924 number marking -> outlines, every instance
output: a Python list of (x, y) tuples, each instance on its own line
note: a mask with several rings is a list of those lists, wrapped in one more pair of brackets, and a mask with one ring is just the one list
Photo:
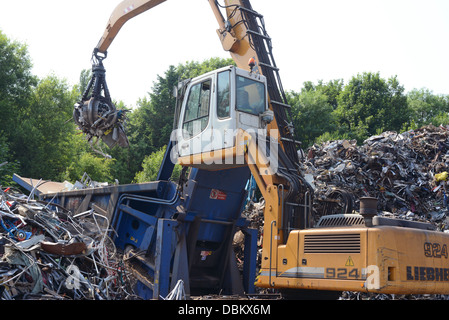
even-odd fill
[(441, 258), (443, 257), (447, 259), (448, 257), (448, 249), (446, 244), (441, 245), (440, 243), (433, 243), (428, 242), (424, 243), (424, 253), (426, 257), (437, 258)]
[(348, 269), (350, 268), (326, 268), (325, 272), (325, 276), (326, 278), (347, 279), (360, 279), (361, 274), (360, 271), (356, 268)]

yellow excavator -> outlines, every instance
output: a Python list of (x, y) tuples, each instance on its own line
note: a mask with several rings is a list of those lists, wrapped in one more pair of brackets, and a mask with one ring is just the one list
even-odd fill
[[(315, 223), (312, 211), (313, 189), (301, 174), (298, 152), (298, 142), (294, 140), (293, 127), (289, 119), (290, 107), (287, 102), (272, 51), (271, 39), (266, 30), (263, 16), (255, 11), (248, 0), (224, 0), (222, 5), (218, 0), (208, 0), (218, 23), (217, 35), (225, 51), (229, 52), (236, 65), (220, 69), (181, 83), (176, 90), (178, 102), (176, 109), (171, 154), (172, 160), (184, 166), (211, 172), (210, 180), (216, 172), (218, 180), (220, 172), (248, 168), (265, 200), (262, 254), (260, 269), (255, 284), (259, 287), (295, 292), (331, 292), (352, 291), (394, 294), (449, 294), (448, 234), (434, 230), (430, 224), (388, 218), (377, 215), (377, 200), (373, 198), (360, 198), (360, 212), (324, 215)], [(74, 120), (87, 135), (100, 137), (108, 144), (126, 146), (128, 142), (121, 125), (121, 117), (110, 100), (104, 76), (103, 61), (112, 42), (122, 26), (130, 19), (161, 4), (166, 0), (125, 0), (118, 5), (112, 14), (105, 31), (94, 52), (93, 79), (81, 101), (75, 105)], [(224, 200), (231, 198), (225, 191), (212, 189), (207, 199)], [(216, 209), (209, 207), (210, 213)]]

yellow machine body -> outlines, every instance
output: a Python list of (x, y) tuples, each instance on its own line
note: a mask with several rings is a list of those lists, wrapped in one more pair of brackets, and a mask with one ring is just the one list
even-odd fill
[[(279, 237), (275, 226), (265, 227), (264, 242), (271, 242), (271, 250), (264, 250), (262, 258), (262, 266), (257, 285), (266, 288), (286, 288), (343, 291), (356, 291), (392, 294), (449, 294), (449, 269), (448, 256), (449, 236), (445, 233), (405, 227), (381, 225), (370, 227), (343, 227), (317, 228), (291, 231), (285, 244), (278, 244)], [(358, 215), (354, 215), (353, 219), (364, 219)]]
[[(285, 200), (295, 186), (285, 174), (280, 174), (270, 166), (270, 161), (265, 158), (255, 137), (237, 125), (239, 130), (233, 147), (182, 156), (177, 160), (181, 165), (213, 170), (218, 170), (246, 165), (250, 170), (265, 201), (263, 239), (261, 268), (256, 283), (258, 287), (280, 289), (306, 289), (340, 291), (358, 291), (401, 294), (449, 294), (448, 234), (431, 230), (425, 225), (372, 218), (368, 223), (364, 216), (357, 214), (326, 216), (323, 221), (330, 225), (309, 225), (310, 220), (312, 196), (309, 192), (295, 191), (298, 196), (289, 203)], [(251, 73), (246, 77), (265, 76), (268, 80), (272, 71), (278, 69), (270, 57), (257, 53), (262, 46), (271, 50), (271, 41), (267, 34), (249, 27), (252, 20), (263, 20), (263, 16), (255, 12), (247, 0), (225, 0), (222, 6), (215, 0), (208, 0), (219, 25), (217, 33), (224, 49), (229, 52), (237, 67)], [(295, 143), (288, 123), (280, 116), (288, 106), (276, 97), (279, 90), (273, 88), (278, 80), (271, 77), (267, 84), (271, 91), (267, 95), (267, 109), (274, 110), (277, 116), (263, 127), (266, 132), (266, 141), (275, 141), (280, 150), (290, 151)], [(104, 54), (123, 24), (133, 17), (160, 4), (166, 0), (143, 0), (135, 1), (125, 0), (118, 6), (111, 16), (104, 34), (95, 49)], [(287, 207), (292, 208), (299, 207), (304, 208), (303, 224), (297, 224), (285, 211)], [(298, 171), (298, 162), (289, 152), (291, 165), (284, 172)], [(243, 158), (243, 162), (231, 161), (230, 166), (225, 159)]]

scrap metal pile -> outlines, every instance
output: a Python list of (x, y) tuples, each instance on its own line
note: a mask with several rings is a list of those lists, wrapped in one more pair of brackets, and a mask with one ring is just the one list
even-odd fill
[[(374, 197), (378, 199), (378, 213), (386, 216), (403, 219), (431, 222), (441, 231), (449, 230), (449, 221), (445, 221), (449, 213), (449, 197), (447, 187), (447, 180), (449, 176), (449, 128), (442, 126), (437, 127), (429, 125), (420, 129), (399, 134), (395, 132), (386, 132), (369, 138), (360, 146), (353, 140), (336, 140), (314, 145), (307, 150), (302, 160), (302, 170), (306, 179), (312, 186), (315, 192), (313, 206), (314, 216), (317, 221), (322, 215), (349, 213), (359, 210), (359, 199), (363, 197)], [(251, 222), (251, 226), (259, 230), (259, 246), (262, 242), (263, 228), (263, 214), (264, 202), (262, 198), (260, 202), (250, 203), (244, 214)], [(243, 238), (238, 233), (234, 240), (238, 259), (243, 257)]]
[[(367, 139), (362, 146), (357, 146), (356, 141), (339, 140), (311, 146), (304, 160), (304, 172), (315, 189), (315, 200), (313, 208), (317, 219), (324, 214), (344, 213), (359, 209), (359, 199), (366, 196), (378, 198), (378, 214), (400, 219), (430, 222), (440, 231), (449, 233), (449, 205), (447, 183), (449, 168), (449, 127), (429, 125), (416, 130), (399, 134), (395, 132), (385, 132)], [(449, 295), (393, 295), (344, 292), (339, 299), (348, 300), (449, 300)]]
[(427, 126), (420, 129), (399, 134), (395, 132), (385, 132), (367, 139), (362, 146), (357, 146), (355, 141), (342, 140), (327, 142), (320, 145), (315, 145), (310, 148), (303, 162), (303, 169), (307, 179), (313, 186), (315, 190), (315, 197), (314, 208), (316, 219), (325, 214), (342, 213), (349, 213), (359, 208), (359, 199), (365, 196), (378, 198), (378, 212), (397, 218), (433, 222), (442, 232), (448, 227), (445, 221), (448, 211), (448, 203), (446, 184), (449, 168), (449, 128), (444, 127)]
[[(127, 269), (126, 259), (116, 250), (110, 236), (109, 223), (106, 218), (92, 210), (76, 214), (56, 205), (34, 200), (18, 191), (10, 188), (0, 189), (0, 300), (14, 300), (59, 299), (63, 300), (92, 299), (116, 300), (139, 299), (132, 291), (134, 279)], [(308, 149), (301, 163), (305, 178), (312, 186), (315, 192), (313, 207), (315, 219), (319, 219), (323, 215), (357, 211), (360, 197), (377, 197), (379, 213), (397, 218), (432, 222), (440, 231), (449, 232), (448, 216), (449, 200), (447, 193), (447, 181), (449, 177), (449, 127), (426, 126), (418, 130), (403, 133), (387, 132), (369, 138), (359, 147), (355, 141), (341, 140), (317, 144)], [(263, 213), (264, 203), (262, 198), (259, 203), (250, 203), (245, 214), (251, 222), (251, 226), (259, 230), (259, 249), (263, 240)], [(240, 267), (243, 260), (243, 234), (237, 233), (234, 238), (234, 248)], [(393, 299), (390, 295), (361, 296), (357, 293), (345, 292), (340, 299)], [(424, 297), (435, 299), (449, 299), (444, 295)], [(423, 297), (414, 295), (413, 300)]]
[[(361, 197), (374, 197), (378, 199), (378, 214), (394, 218), (430, 222), (440, 231), (449, 233), (449, 198), (447, 184), (449, 173), (449, 127), (429, 125), (416, 130), (403, 133), (387, 132), (369, 138), (359, 147), (355, 141), (344, 140), (332, 141), (314, 145), (307, 150), (301, 160), (304, 176), (314, 189), (313, 212), (317, 222), (322, 215), (349, 213), (359, 210)], [(449, 295), (395, 295), (343, 292), (340, 300), (449, 300)], [(244, 213), (251, 222), (251, 226), (259, 229), (259, 249), (262, 241), (263, 231), (263, 216), (264, 200), (251, 204)], [(237, 234), (233, 241), (238, 261), (243, 258), (243, 238)], [(260, 264), (260, 253), (258, 257)]]
[(91, 210), (75, 215), (61, 207), (34, 200), (14, 189), (0, 189), (0, 300), (100, 300), (137, 299), (132, 290), (131, 280), (123, 259), (116, 251), (113, 243), (108, 234), (108, 220)]

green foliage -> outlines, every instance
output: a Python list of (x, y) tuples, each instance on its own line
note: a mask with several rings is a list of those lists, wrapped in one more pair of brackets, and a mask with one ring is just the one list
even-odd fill
[(179, 64), (176, 68), (176, 72), (180, 80), (186, 79), (193, 78), (214, 70), (231, 65), (235, 65), (234, 60), (230, 58), (226, 59), (217, 58), (212, 58), (202, 61), (204, 62), (193, 61), (189, 61), (183, 64)]
[(317, 85), (307, 81), (299, 93), (291, 92), (288, 95), (289, 102), (292, 106), (292, 117), (296, 132), (296, 139), (303, 142), (303, 148), (307, 148), (310, 144), (328, 140), (349, 139), (355, 139), (360, 143), (372, 135), (378, 134), (384, 131), (396, 131), (401, 132), (411, 129), (415, 129), (426, 124), (447, 124), (449, 120), (448, 96), (436, 96), (426, 89), (414, 90), (406, 95), (396, 76), (386, 80), (381, 78), (379, 73), (364, 73), (355, 76), (345, 85), (342, 80), (336, 80), (325, 83), (319, 81)]
[(343, 140), (351, 140), (350, 136), (346, 133), (342, 134), (339, 134), (339, 133), (335, 131), (331, 133), (330, 132), (326, 132), (321, 135), (315, 139), (315, 143), (320, 144), (324, 143), (328, 141)]
[(364, 73), (353, 77), (338, 96), (338, 106), (335, 110), (333, 115), (338, 125), (338, 129), (339, 133), (347, 133), (353, 138), (360, 142), (380, 131), (391, 130), (398, 131), (408, 119), (408, 110), (407, 99), (404, 93), (404, 88), (400, 86), (396, 77), (391, 78), (387, 81), (381, 78), (379, 73)]
[[(156, 177), (173, 127), (175, 99), (172, 95), (173, 87), (181, 80), (194, 77), (228, 65), (235, 65), (232, 59), (212, 58), (201, 62), (191, 61), (168, 68), (163, 74), (158, 76), (148, 94), (137, 101), (137, 107), (128, 114), (127, 133), (130, 143), (129, 148), (107, 148), (100, 142), (101, 148), (113, 158), (105, 159), (92, 151), (84, 137), (77, 132), (72, 117), (73, 105), (83, 92), (91, 76), (91, 70), (81, 70), (80, 83), (71, 87), (64, 80), (52, 75), (39, 79), (31, 74), (32, 65), (26, 45), (9, 40), (0, 30), (0, 163), (9, 162), (0, 168), (0, 184), (7, 185), (14, 172), (26, 177), (75, 182), (86, 172), (94, 180), (112, 182), (117, 179), (122, 183), (153, 181)], [(415, 89), (406, 94), (397, 77), (382, 79), (379, 73), (363, 73), (355, 76), (346, 84), (340, 79), (327, 82), (305, 82), (302, 88), (287, 93), (287, 99), (292, 108), (292, 121), (295, 128), (295, 138), (303, 142), (303, 150), (314, 143), (340, 139), (356, 139), (360, 142), (372, 135), (388, 130), (401, 131), (415, 129), (428, 124), (449, 124), (449, 96), (435, 94), (427, 89)], [(173, 179), (178, 179), (180, 167), (176, 166)], [(123, 109), (123, 102), (118, 102), (116, 107)]]
[[(134, 179), (134, 182), (139, 183), (154, 181), (156, 180), (157, 176), (165, 154), (166, 146), (164, 146), (155, 152), (145, 157), (142, 164), (143, 170), (137, 173)], [(181, 170), (181, 165), (175, 165), (171, 179), (177, 181), (179, 178)]]
[[(60, 79), (53, 75), (40, 79), (32, 75), (31, 71), (32, 65), (28, 53), (26, 45), (11, 41), (0, 31), (0, 114), (0, 128), (2, 132), (0, 140), (0, 161), (9, 163), (0, 168), (0, 179), (2, 183), (10, 182), (13, 172), (25, 177), (40, 178), (57, 181), (64, 179), (69, 174), (73, 182), (81, 177), (85, 169), (89, 169), (88, 162), (95, 162), (83, 154), (91, 150), (82, 136), (77, 133), (72, 117), (73, 105), (80, 95), (79, 86), (70, 87), (65, 80)], [(110, 166), (106, 166), (101, 159), (96, 162), (104, 166), (97, 168), (98, 178), (102, 180), (112, 175), (106, 173)], [(85, 71), (81, 76), (81, 80), (89, 78), (89, 72)]]
[(338, 79), (336, 80), (332, 80), (325, 84), (321, 79), (316, 85), (309, 81), (304, 83), (304, 87), (302, 88), (301, 92), (314, 92), (322, 94), (327, 97), (327, 103), (331, 105), (334, 110), (338, 107), (338, 103), (337, 99), (344, 87), (344, 83), (342, 79)]
[(18, 124), (17, 113), (23, 109), (28, 107), (33, 88), (37, 80), (31, 73), (32, 64), (28, 52), (26, 45), (11, 41), (0, 31), (0, 122), (0, 128), (7, 137), (14, 136), (14, 132)]
[(305, 147), (313, 144), (315, 140), (325, 132), (332, 132), (336, 130), (336, 124), (333, 117), (333, 111), (337, 106), (337, 98), (341, 92), (343, 87), (343, 80), (335, 80), (325, 84), (321, 81), (316, 85), (311, 82), (306, 82), (300, 93), (290, 92), (287, 93), (287, 99), (292, 108), (292, 120), (295, 130), (295, 139), (301, 141)]
[(75, 126), (71, 120), (73, 107), (77, 93), (69, 88), (68, 84), (54, 76), (49, 76), (44, 79), (40, 80), (33, 92), (29, 100), (29, 106), (17, 113), (20, 126), (17, 127), (14, 138), (11, 141), (11, 146), (15, 151), (15, 157), (20, 162), (22, 174), (28, 177), (33, 177), (54, 180), (60, 179), (60, 173), (63, 172), (74, 156), (72, 138), (75, 133)]
[(87, 88), (89, 82), (92, 76), (92, 71), (89, 69), (83, 69), (80, 74), (79, 83), (79, 90), (80, 96), (82, 95)]
[(114, 160), (99, 157), (89, 152), (85, 152), (81, 154), (80, 158), (75, 161), (71, 162), (65, 172), (63, 177), (64, 179), (73, 183), (74, 182), (81, 179), (86, 172), (93, 181), (102, 182), (114, 182), (114, 178), (111, 173), (112, 169), (111, 168)]
[(11, 185), (12, 181), (13, 174), (18, 170), (19, 166), (18, 162), (14, 160), (11, 156), (11, 152), (9, 146), (1, 132), (0, 133), (0, 186), (3, 187)]
[(440, 95), (436, 95), (430, 90), (424, 88), (422, 89), (415, 89), (409, 92), (407, 96), (407, 100), (410, 111), (410, 116), (409, 120), (410, 126), (416, 128), (424, 125), (431, 124), (437, 125), (442, 124), (449, 124), (448, 120), (449, 106), (449, 96)]

